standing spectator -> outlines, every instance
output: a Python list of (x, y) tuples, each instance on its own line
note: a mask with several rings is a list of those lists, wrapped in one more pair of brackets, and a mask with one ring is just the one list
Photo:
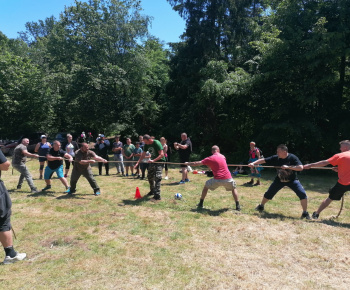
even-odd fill
[(298, 179), (296, 171), (303, 171), (303, 166), (298, 157), (293, 154), (288, 153), (288, 149), (286, 145), (282, 144), (277, 147), (277, 154), (270, 157), (260, 159), (248, 164), (251, 168), (257, 165), (266, 163), (267, 165), (279, 167), (277, 170), (277, 175), (275, 179), (267, 191), (264, 195), (262, 201), (256, 208), (257, 211), (264, 211), (264, 206), (268, 201), (272, 200), (279, 190), (286, 186), (292, 189), (296, 193), (300, 200), (301, 205), (303, 210), (301, 217), (302, 218), (310, 219), (310, 215), (307, 211), (307, 196), (305, 191), (303, 187)]
[(62, 183), (65, 187), (66, 190), (68, 190), (68, 183), (63, 174), (63, 157), (67, 159), (68, 159), (69, 163), (73, 161), (73, 157), (65, 151), (61, 149), (61, 144), (59, 141), (55, 140), (53, 143), (53, 149), (52, 147), (47, 155), (48, 163), (48, 164), (45, 169), (44, 178), (46, 183), (46, 187), (41, 190), (43, 191), (51, 189), (51, 178), (53, 173), (56, 172), (57, 176)]
[[(261, 185), (260, 184), (260, 179), (261, 175), (260, 171), (262, 170), (262, 167), (260, 166), (256, 167), (252, 167), (251, 170), (251, 180), (245, 184), (256, 185), (255, 186)], [(248, 163), (251, 163), (261, 158), (263, 156), (261, 156), (259, 148), (256, 147), (256, 143), (252, 141), (251, 143), (250, 141), (249, 159)], [(254, 184), (254, 177), (258, 178), (257, 179), (256, 183)]]
[(124, 171), (123, 157), (122, 150), (123, 144), (120, 140), (120, 136), (118, 135), (116, 136), (115, 137), (115, 143), (114, 141), (112, 150), (114, 153), (114, 161), (118, 161), (115, 163), (117, 170), (117, 174), (123, 173), (122, 174), (122, 176), (125, 176)]
[(333, 170), (338, 173), (338, 180), (334, 187), (329, 190), (329, 195), (320, 205), (317, 211), (313, 212), (312, 216), (314, 219), (318, 219), (321, 212), (334, 200), (340, 200), (347, 191), (350, 191), (350, 140), (345, 140), (340, 142), (340, 149), (341, 153), (335, 154), (330, 158), (326, 160), (321, 161), (314, 163), (304, 165), (304, 169), (309, 169), (313, 167), (321, 167), (329, 165), (336, 166)]
[(149, 165), (148, 170), (148, 179), (150, 186), (150, 191), (146, 196), (154, 196), (152, 200), (154, 201), (161, 200), (161, 191), (160, 189), (162, 177), (162, 173), (163, 163), (158, 163), (156, 161), (165, 162), (164, 154), (162, 145), (161, 145), (160, 141), (152, 139), (149, 135), (144, 135), (143, 138), (145, 143), (144, 150), (138, 162), (136, 163), (135, 168), (139, 165), (140, 160), (144, 159), (147, 151), (152, 155), (148, 162)]
[(140, 147), (143, 151), (145, 143), (143, 140), (143, 136), (141, 134), (139, 137), (139, 138)]
[(39, 180), (43, 178), (43, 171), (45, 163), (47, 160), (46, 156), (49, 151), (51, 147), (51, 145), (48, 141), (47, 143), (47, 136), (45, 135), (41, 135), (41, 142), (38, 143), (35, 148), (34, 151), (38, 153), (39, 157), (39, 162), (40, 166), (39, 170), (40, 174)]
[(32, 193), (38, 193), (38, 191), (34, 185), (32, 177), (25, 164), (27, 159), (25, 158), (30, 157), (38, 158), (40, 156), (37, 154), (32, 154), (27, 151), (27, 147), (29, 143), (29, 139), (25, 138), (21, 141), (23, 142), (17, 146), (14, 150), (13, 158), (12, 161), (12, 165), (16, 170), (20, 172), (20, 175), (17, 187), (17, 189), (21, 189), (23, 182), (24, 178), (25, 178), (30, 188)]
[[(110, 144), (109, 140), (105, 139), (105, 135), (101, 134), (97, 141), (96, 145), (95, 143), (95, 148), (100, 156), (104, 159), (109, 160), (108, 151)], [(98, 165), (99, 171), (99, 175), (102, 175), (102, 170), (103, 162), (99, 162)], [(109, 163), (107, 162), (108, 163), (104, 163), (107, 177), (109, 174)]]
[(214, 178), (210, 179), (206, 182), (204, 187), (202, 193), (199, 204), (197, 206), (202, 209), (203, 203), (209, 189), (213, 191), (222, 185), (227, 191), (231, 191), (236, 205), (236, 209), (237, 211), (241, 210), (238, 198), (238, 193), (236, 188), (236, 184), (232, 177), (227, 165), (225, 155), (220, 154), (220, 150), (218, 146), (214, 145), (212, 148), (212, 155), (206, 158), (201, 161), (187, 163), (190, 165), (196, 166), (201, 165), (206, 165), (213, 171)]
[(188, 177), (188, 170), (187, 166), (183, 163), (189, 162), (191, 151), (192, 153), (192, 144), (186, 133), (182, 133), (181, 136), (181, 142), (179, 143), (174, 142), (174, 148), (179, 151), (180, 160), (181, 164), (182, 174), (182, 179), (179, 183), (179, 184), (183, 184), (190, 181)]
[[(15, 262), (20, 261), (26, 258), (26, 253), (19, 253), (14, 250), (13, 244), (13, 240), (11, 230), (12, 229), (11, 222), (11, 211), (12, 203), (8, 192), (2, 180), (0, 178), (0, 242), (4, 248), (5, 254), (5, 258), (2, 264), (10, 264)], [(0, 170), (8, 171), (10, 164), (0, 150)]]
[(149, 164), (148, 162), (151, 157), (150, 153), (147, 151), (145, 154), (145, 155), (144, 159), (141, 160), (139, 164), (141, 169), (142, 175), (140, 179), (143, 180), (145, 177), (145, 171), (148, 170)]
[[(73, 138), (71, 134), (67, 134), (67, 142), (62, 146), (67, 153), (71, 156), (72, 156), (73, 160), (75, 159), (75, 153), (79, 148), (78, 144), (77, 142), (72, 140)], [(69, 161), (65, 159), (65, 173), (64, 177), (67, 179), (70, 168), (71, 163), (72, 163), (72, 166), (74, 166), (74, 161), (72, 162), (70, 162)]]
[[(168, 145), (166, 144), (166, 140), (163, 136), (162, 138), (161, 136), (160, 141), (163, 147), (164, 156), (166, 161), (167, 163), (168, 161), (168, 157), (167, 159), (168, 153), (167, 155), (168, 149)], [(165, 175), (164, 179), (167, 180), (168, 180), (168, 165), (169, 164), (165, 163), (164, 167), (165, 169)]]
[(70, 181), (70, 188), (65, 192), (70, 195), (76, 192), (76, 185), (81, 175), (83, 175), (88, 181), (90, 185), (94, 191), (94, 195), (98, 196), (101, 194), (100, 189), (97, 184), (92, 172), (91, 168), (90, 163), (95, 163), (95, 161), (107, 163), (107, 161), (101, 157), (96, 155), (93, 151), (89, 150), (89, 147), (87, 143), (82, 143), (80, 149), (76, 153), (75, 165), (74, 165)]
[(135, 148), (135, 147), (132, 143), (131, 145), (131, 140), (130, 138), (126, 138), (126, 144), (124, 144), (122, 151), (123, 156), (125, 159), (125, 161), (127, 161), (125, 165), (126, 172), (126, 176), (128, 176), (129, 171), (129, 167), (130, 168), (132, 176), (134, 176), (133, 169), (133, 165), (131, 161), (132, 161), (133, 156), (133, 152)]
[(85, 138), (85, 134), (83, 131), (82, 134), (77, 138), (77, 142), (80, 149), (82, 145), (82, 144), (86, 142)]
[[(140, 147), (140, 142), (137, 142), (135, 143), (136, 147), (133, 152), (133, 160), (135, 161), (139, 161), (141, 155), (143, 151)], [(138, 177), (136, 178), (140, 178), (140, 166), (137, 166), (136, 169), (136, 173), (134, 174)]]

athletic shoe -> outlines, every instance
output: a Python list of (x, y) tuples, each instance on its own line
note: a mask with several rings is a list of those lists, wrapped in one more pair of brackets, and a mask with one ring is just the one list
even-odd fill
[(68, 189), (64, 192), (67, 193), (68, 195), (72, 195), (75, 191), (72, 191), (70, 187), (68, 187)]
[(6, 256), (3, 262), (3, 264), (10, 264), (15, 263), (15, 262), (24, 260), (26, 257), (26, 253), (17, 253), (15, 257), (11, 258), (10, 256)]
[(44, 176), (40, 175), (39, 179), (43, 179), (43, 177)]
[(132, 174), (132, 176), (135, 176), (135, 174)]
[(154, 194), (153, 192), (152, 194), (151, 190), (146, 196), (153, 196)]
[(94, 193), (95, 196), (99, 196), (101, 193), (98, 191)]
[(310, 220), (311, 218), (308, 212), (303, 212), (301, 216), (301, 219), (306, 218), (304, 219)]
[(140, 180), (144, 180), (144, 177), (140, 177)]
[(41, 190), (43, 191), (47, 191), (45, 190), (51, 189), (51, 185), (48, 185)]
[(317, 212), (313, 212), (312, 217), (314, 219), (318, 219), (319, 218), (319, 214)]
[(186, 181), (182, 180), (178, 183), (181, 184), (185, 184), (185, 182)]
[(17, 185), (17, 188), (18, 190), (21, 189), (21, 185)]
[(127, 177), (128, 177), (128, 174), (124, 175)]
[(260, 212), (264, 210), (264, 206), (260, 204), (255, 208), (255, 210)]
[(31, 193), (35, 193), (33, 194), (38, 193), (40, 192), (35, 188), (32, 188), (34, 189), (31, 189)]
[(241, 210), (240, 204), (237, 204), (236, 206), (236, 210), (239, 211)]
[(199, 203), (197, 204), (197, 208), (203, 208), (203, 204)]
[(185, 182), (190, 182), (190, 180), (189, 179), (185, 179)]
[(125, 177), (125, 174), (123, 173), (122, 172), (122, 176)]
[(253, 185), (255, 186), (259, 186), (260, 185), (260, 181), (258, 181)]
[(167, 176), (163, 179), (168, 180), (168, 176)]

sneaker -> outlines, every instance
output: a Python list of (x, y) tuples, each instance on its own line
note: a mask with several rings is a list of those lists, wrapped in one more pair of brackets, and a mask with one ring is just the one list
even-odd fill
[(255, 186), (259, 186), (260, 185), (260, 181), (258, 181), (253, 185)]
[(178, 183), (181, 184), (185, 184), (185, 182), (186, 181), (182, 180)]
[(317, 212), (313, 212), (312, 217), (314, 219), (318, 219), (319, 218), (319, 214)]
[(239, 211), (241, 210), (240, 204), (236, 205), (236, 210)]
[(153, 196), (154, 194), (153, 192), (152, 194), (151, 190), (146, 196)]
[(190, 180), (189, 179), (185, 179), (185, 182), (190, 182)]
[(132, 174), (132, 176), (135, 176), (135, 174)]
[(17, 185), (17, 188), (18, 190), (21, 189), (21, 185)]
[(38, 193), (40, 192), (35, 188), (32, 188), (34, 189), (31, 189), (31, 193), (35, 193), (33, 194)]
[(264, 206), (260, 204), (255, 208), (255, 210), (260, 212), (264, 210)]
[(140, 177), (140, 180), (144, 180), (144, 177)]
[(167, 180), (169, 179), (167, 175), (164, 179)]
[(128, 174), (124, 175), (127, 177), (128, 177)]
[(101, 193), (98, 191), (94, 193), (95, 196), (99, 196)]
[(3, 264), (8, 264), (15, 263), (15, 262), (24, 260), (26, 257), (26, 253), (17, 253), (15, 257), (11, 258), (10, 256), (6, 256), (3, 262)]
[(199, 203), (197, 204), (197, 208), (203, 208), (203, 204)]
[(45, 186), (42, 190), (43, 191), (47, 191), (45, 190), (51, 189), (51, 185), (49, 185)]
[(72, 188), (69, 187), (65, 192), (66, 193), (69, 195), (71, 195), (75, 193), (75, 189), (74, 191), (70, 189)]
[(43, 179), (43, 177), (44, 176), (40, 175), (39, 179)]
[(123, 172), (122, 175), (124, 178), (126, 176)]
[(301, 219), (306, 218), (304, 219), (310, 220), (311, 218), (308, 212), (303, 212), (301, 216)]
[(121, 174), (119, 173), (121, 172), (117, 172), (117, 175)]

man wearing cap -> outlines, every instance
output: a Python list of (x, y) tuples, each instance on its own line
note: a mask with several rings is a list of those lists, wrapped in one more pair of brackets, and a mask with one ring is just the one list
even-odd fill
[(12, 165), (16, 170), (20, 172), (20, 175), (17, 187), (17, 189), (21, 189), (24, 178), (25, 178), (30, 188), (32, 193), (36, 193), (38, 192), (35, 186), (34, 185), (32, 177), (25, 164), (27, 159), (25, 158), (30, 157), (38, 158), (39, 156), (38, 154), (34, 154), (30, 153), (27, 151), (27, 147), (29, 143), (29, 139), (28, 138), (24, 138), (21, 143), (14, 150), (13, 158), (12, 161)]
[(145, 141), (144, 150), (139, 159), (134, 167), (136, 169), (145, 157), (148, 151), (152, 157), (148, 160), (149, 165), (148, 170), (148, 179), (150, 186), (150, 191), (146, 196), (153, 196), (152, 201), (161, 200), (161, 192), (160, 188), (161, 184), (162, 176), (163, 163), (157, 163), (166, 161), (164, 156), (163, 147), (159, 140), (154, 140), (147, 134), (143, 136), (144, 143)]
[[(109, 160), (108, 153), (108, 149), (110, 145), (110, 144), (109, 140), (105, 139), (105, 137), (102, 133), (98, 139), (97, 137), (97, 143), (95, 144), (95, 148), (100, 156), (104, 159)], [(103, 163), (99, 161), (98, 165), (99, 171), (99, 175), (102, 175), (102, 167)], [(106, 172), (106, 175), (109, 175), (109, 163), (107, 162), (108, 163), (104, 163)]]
[(56, 139), (53, 143), (53, 149), (52, 147), (47, 155), (46, 155), (48, 160), (48, 164), (45, 169), (44, 178), (46, 183), (46, 187), (41, 191), (44, 191), (50, 189), (51, 189), (51, 178), (53, 173), (56, 172), (57, 176), (66, 188), (67, 191), (68, 187), (68, 183), (63, 173), (63, 159), (66, 158), (70, 162), (74, 161), (72, 156), (61, 149), (61, 143), (57, 140)]
[(89, 150), (89, 147), (87, 143), (82, 143), (80, 149), (76, 152), (75, 161), (70, 181), (70, 188), (65, 192), (69, 195), (75, 193), (76, 189), (76, 185), (81, 175), (83, 175), (88, 181), (90, 185), (94, 191), (94, 195), (99, 196), (100, 194), (100, 189), (97, 184), (92, 172), (91, 168), (90, 163), (95, 163), (95, 160), (99, 162), (107, 163), (107, 160), (101, 157), (96, 155), (93, 151)]
[(115, 143), (114, 141), (112, 150), (114, 154), (114, 161), (116, 161), (115, 166), (116, 164), (117, 174), (123, 173), (122, 174), (122, 176), (125, 176), (124, 171), (123, 157), (122, 150), (123, 144), (120, 140), (120, 135), (116, 135), (115, 138)]
[(338, 166), (332, 169), (338, 173), (338, 182), (331, 188), (329, 192), (329, 196), (321, 203), (317, 211), (313, 212), (312, 216), (314, 219), (318, 219), (321, 212), (334, 200), (340, 200), (347, 191), (350, 191), (350, 140), (345, 140), (340, 142), (340, 149), (341, 153), (336, 154), (330, 158), (326, 160), (321, 161), (314, 163), (304, 165), (303, 169), (309, 169), (313, 167), (321, 167), (329, 165)]
[(214, 178), (210, 179), (206, 182), (204, 187), (202, 193), (199, 204), (198, 203), (197, 207), (202, 209), (204, 200), (207, 194), (209, 189), (213, 191), (222, 185), (227, 191), (231, 191), (236, 205), (236, 210), (239, 211), (241, 210), (238, 198), (238, 192), (237, 194), (236, 184), (232, 177), (227, 165), (225, 156), (221, 154), (218, 146), (214, 145), (212, 148), (212, 155), (200, 161), (186, 163), (191, 166), (207, 165), (213, 172)]

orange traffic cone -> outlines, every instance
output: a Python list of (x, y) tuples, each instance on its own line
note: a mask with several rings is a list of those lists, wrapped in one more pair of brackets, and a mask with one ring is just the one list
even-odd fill
[(136, 187), (135, 198), (136, 199), (141, 199), (142, 197), (140, 193), (140, 191), (138, 187)]

